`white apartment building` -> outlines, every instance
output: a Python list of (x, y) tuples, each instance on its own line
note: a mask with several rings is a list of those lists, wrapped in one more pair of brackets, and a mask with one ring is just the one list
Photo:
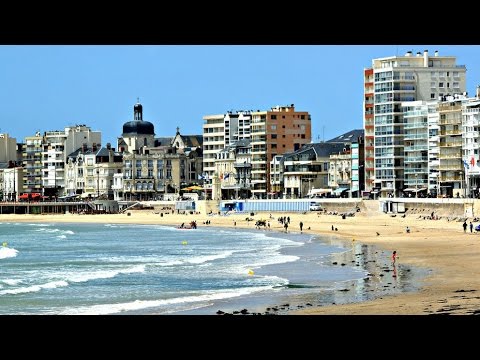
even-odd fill
[(215, 162), (217, 153), (234, 142), (245, 139), (250, 139), (250, 133), (251, 111), (230, 111), (225, 114), (209, 115), (203, 117), (204, 122), (203, 127), (203, 172), (205, 176), (205, 188), (208, 196), (212, 197), (212, 186), (215, 173)]
[(43, 138), (42, 165), (43, 165), (42, 174), (42, 180), (44, 191), (44, 195), (53, 196), (61, 196), (65, 195), (65, 174), (64, 170), (67, 159), (67, 155), (72, 153), (82, 147), (91, 147), (100, 148), (101, 144), (101, 131), (93, 131), (85, 125), (74, 125), (76, 126), (67, 127), (62, 131), (45, 131)]
[(431, 57), (426, 49), (423, 54), (418, 51), (415, 57), (410, 51), (403, 56), (395, 56), (383, 58), (373, 59), (371, 68), (364, 70), (364, 117), (365, 139), (365, 190), (381, 192), (381, 196), (393, 195), (394, 189), (403, 189), (406, 177), (404, 173), (404, 137), (405, 133), (402, 107), (401, 102), (421, 100), (434, 100), (451, 95), (465, 92), (466, 86), (466, 66), (456, 64), (456, 57), (450, 56), (440, 56), (437, 50)]
[[(475, 98), (471, 98), (463, 102), (462, 107), (462, 124), (463, 142), (462, 157), (464, 162), (464, 169), (466, 169), (467, 189), (467, 194), (478, 198), (480, 194), (480, 167), (479, 163), (480, 159), (480, 88), (477, 86), (476, 96)], [(467, 169), (465, 163), (469, 165)]]
[(0, 162), (4, 162), (6, 163), (10, 161), (17, 161), (17, 157), (16, 148), (17, 144), (16, 142), (16, 138), (11, 138), (8, 133), (0, 133)]

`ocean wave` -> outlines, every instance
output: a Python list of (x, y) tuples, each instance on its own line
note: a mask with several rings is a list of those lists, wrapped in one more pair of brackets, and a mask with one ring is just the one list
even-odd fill
[(2, 282), (8, 285), (13, 286), (18, 284), (23, 280), (17, 279), (4, 279), (6, 280), (2, 280)]
[(60, 232), (61, 230), (57, 228), (50, 229), (48, 228), (38, 228), (40, 229), (36, 229), (33, 231), (40, 232), (53, 233)]
[(230, 256), (235, 252), (232, 251), (226, 251), (219, 254), (207, 255), (198, 256), (193, 258), (184, 260), (184, 263), (195, 264), (200, 264), (211, 261), (219, 259), (226, 258)]
[[(17, 294), (33, 292), (37, 292), (43, 289), (51, 289), (59, 287), (65, 287), (72, 283), (80, 283), (98, 279), (105, 279), (112, 278), (120, 274), (140, 273), (145, 271), (145, 265), (138, 265), (129, 268), (114, 270), (108, 270), (68, 274), (64, 275), (64, 279), (51, 281), (47, 283), (25, 287), (0, 291), (0, 295)], [(3, 280), (3, 282), (10, 285), (17, 285), (21, 280), (10, 280)]]
[(76, 273), (72, 275), (68, 275), (66, 281), (76, 283), (86, 282), (91, 280), (112, 278), (120, 274), (140, 273), (145, 272), (145, 265), (137, 265), (132, 267), (124, 269), (114, 270), (104, 270), (88, 272)]
[(64, 310), (58, 314), (62, 315), (92, 315), (113, 314), (128, 311), (141, 310), (147, 308), (178, 304), (188, 304), (196, 302), (201, 302), (219, 300), (248, 295), (257, 292), (271, 289), (275, 286), (270, 285), (266, 286), (252, 287), (217, 291), (195, 296), (186, 296), (168, 299), (156, 300), (136, 300), (132, 302), (112, 304), (104, 304), (88, 306)]
[(68, 237), (65, 235), (58, 235), (57, 238), (62, 239), (64, 239)]
[(0, 250), (0, 259), (15, 257), (18, 255), (18, 250), (14, 249), (15, 248), (1, 247)]
[(38, 223), (29, 223), (24, 225), (30, 226), (43, 227), (47, 227), (52, 226), (52, 224)]
[(26, 287), (22, 287), (14, 289), (4, 290), (0, 291), (0, 295), (15, 294), (20, 294), (24, 293), (37, 292), (43, 289), (53, 289), (55, 288), (68, 286), (68, 282), (61, 280), (57, 281), (54, 281), (43, 284), (38, 285), (34, 285)]
[(65, 234), (72, 235), (76, 234), (71, 230), (66, 230), (62, 232)]

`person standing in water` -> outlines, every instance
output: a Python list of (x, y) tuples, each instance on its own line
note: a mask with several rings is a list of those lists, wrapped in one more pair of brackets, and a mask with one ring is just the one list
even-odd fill
[(396, 251), (393, 251), (392, 256), (392, 264), (395, 265), (396, 261), (397, 255)]

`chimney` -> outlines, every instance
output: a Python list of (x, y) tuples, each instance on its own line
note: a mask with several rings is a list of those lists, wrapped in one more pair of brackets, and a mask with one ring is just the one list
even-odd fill
[(107, 143), (106, 146), (106, 147), (109, 151), (111, 148), (111, 143)]
[(439, 56), (439, 54), (438, 50), (435, 50), (434, 56), (437, 57)]
[(94, 143), (93, 142), (92, 147), (93, 152), (97, 151), (97, 145), (98, 144)]
[(417, 57), (420, 57), (421, 55), (420, 51), (419, 53), (418, 51), (416, 54)]
[(428, 67), (428, 50), (424, 50), (424, 67)]
[(479, 99), (480, 97), (480, 85), (476, 87), (476, 98)]
[(413, 56), (412, 55), (412, 51), (408, 51), (405, 55), (407, 57)]

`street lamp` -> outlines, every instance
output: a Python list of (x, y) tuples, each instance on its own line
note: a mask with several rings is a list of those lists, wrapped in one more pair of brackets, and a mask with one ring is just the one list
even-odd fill
[(418, 175), (416, 172), (415, 177), (415, 198), (419, 197), (418, 196), (418, 185), (417, 178), (418, 180)]
[(99, 173), (100, 173), (99, 169), (96, 170), (97, 176), (97, 200), (99, 197)]
[(396, 195), (396, 176), (397, 175), (393, 174), (393, 196), (395, 199)]

